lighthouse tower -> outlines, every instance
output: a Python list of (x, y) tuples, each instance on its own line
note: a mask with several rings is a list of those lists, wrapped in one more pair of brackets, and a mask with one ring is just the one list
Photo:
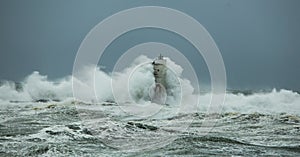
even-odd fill
[(167, 95), (166, 88), (167, 83), (166, 80), (167, 69), (166, 65), (166, 61), (160, 53), (160, 56), (157, 58), (152, 62), (153, 68), (153, 74), (155, 78), (155, 86), (151, 94), (151, 101), (158, 104), (165, 104)]
[(156, 84), (160, 84), (164, 86), (165, 88), (166, 86), (166, 69), (167, 71), (166, 65), (166, 61), (160, 53), (160, 56), (157, 58), (152, 62), (153, 66), (153, 70), (154, 70), (153, 74), (155, 78), (155, 82)]

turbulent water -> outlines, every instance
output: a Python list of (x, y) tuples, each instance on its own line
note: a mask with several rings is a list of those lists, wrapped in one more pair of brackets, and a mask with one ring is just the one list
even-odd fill
[[(199, 104), (187, 109), (179, 109), (180, 105), (172, 103), (178, 99), (169, 97), (165, 106), (149, 102), (148, 91), (154, 80), (152, 75), (151, 66), (147, 65), (136, 71), (132, 79), (133, 88), (129, 92), (134, 99), (143, 101), (130, 102), (125, 96), (120, 103), (116, 103), (112, 96), (108, 81), (111, 77), (98, 69), (95, 74), (97, 80), (101, 80), (99, 85), (95, 85), (97, 95), (97, 99), (83, 89), (80, 99), (73, 97), (71, 80), (81, 82), (85, 90), (90, 88), (89, 78), (84, 81), (70, 76), (60, 80), (51, 81), (36, 71), (19, 84), (7, 81), (0, 84), (0, 156), (133, 156), (167, 156), (186, 155), (209, 156), (256, 156), (260, 155), (275, 156), (300, 156), (300, 94), (289, 90), (274, 90), (267, 92), (251, 92), (231, 91), (226, 93), (224, 104), (219, 112), (208, 112), (208, 106), (211, 100), (211, 93), (194, 94), (193, 88), (187, 80), (181, 79), (182, 91), (172, 87), (170, 92), (172, 97), (181, 92), (182, 100), (182, 105), (187, 106), (195, 102), (195, 97), (199, 97)], [(122, 81), (129, 74), (127, 69), (117, 75), (116, 84), (122, 86)], [(173, 65), (175, 73), (181, 73), (182, 69)], [(116, 92), (121, 95), (127, 92), (120, 87)], [(86, 70), (84, 76), (88, 76), (95, 72)]]
[[(209, 133), (204, 136), (201, 132), (202, 123), (207, 115), (204, 113), (199, 113), (179, 114), (174, 116), (159, 118), (150, 118), (144, 119), (119, 113), (113, 111), (119, 111), (119, 106), (113, 103), (93, 104), (88, 104), (71, 101), (67, 101), (59, 103), (55, 102), (40, 103), (42, 102), (30, 103), (11, 103), (1, 104), (0, 145), (0, 156), (95, 156), (146, 155), (201, 155), (205, 156), (214, 155), (240, 155), (244, 156), (255, 155), (279, 155), (300, 156), (300, 147), (299, 143), (300, 135), (300, 119), (299, 115), (286, 113), (274, 113), (270, 114), (255, 112), (251, 113), (235, 112), (225, 112), (217, 115), (216, 124)], [(166, 125), (179, 125), (185, 123), (189, 123), (192, 118), (194, 120), (186, 130), (179, 130), (170, 128), (166, 129)], [(174, 137), (174, 140), (158, 148), (155, 147), (156, 144), (160, 146), (160, 141), (153, 137), (158, 137), (164, 139)], [(84, 119), (84, 114), (89, 116), (88, 120)], [(146, 147), (142, 144), (146, 144), (154, 147)], [(95, 110), (95, 108), (101, 108), (101, 110)]]

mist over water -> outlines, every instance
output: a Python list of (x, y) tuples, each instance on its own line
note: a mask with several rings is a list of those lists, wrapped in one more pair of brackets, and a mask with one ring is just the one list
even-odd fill
[[(149, 92), (154, 83), (153, 70), (151, 63), (152, 59), (145, 56), (140, 56), (132, 63), (130, 67), (124, 68), (124, 70), (108, 74), (102, 71), (100, 68), (94, 69), (88, 66), (82, 69), (80, 80), (71, 76), (67, 76), (63, 78), (55, 80), (49, 80), (46, 75), (42, 75), (36, 71), (29, 75), (20, 83), (16, 83), (8, 81), (3, 81), (0, 87), (0, 102), (19, 101), (34, 101), (42, 99), (64, 101), (62, 100), (73, 98), (72, 87), (72, 80), (82, 86), (82, 91), (76, 99), (88, 102), (96, 102), (115, 101), (114, 97), (118, 97), (120, 103), (130, 102), (140, 104), (150, 101)], [(270, 113), (287, 113), (300, 114), (300, 97), (299, 93), (283, 89), (274, 89), (269, 92), (260, 92), (249, 94), (227, 92), (223, 108), (223, 112), (234, 112), (251, 113), (255, 112)], [(195, 92), (193, 87), (189, 81), (181, 76), (183, 70), (181, 66), (167, 58), (167, 67), (169, 67), (167, 81), (169, 85), (168, 92), (167, 104), (174, 105), (181, 103), (184, 104), (197, 102), (193, 99), (199, 98), (199, 111), (206, 111), (211, 99), (211, 93), (208, 92), (200, 94)], [(90, 93), (87, 91), (95, 91), (95, 93)], [(124, 88), (128, 82), (128, 88)], [(92, 81), (94, 76), (96, 81)], [(180, 97), (182, 93), (182, 98)]]

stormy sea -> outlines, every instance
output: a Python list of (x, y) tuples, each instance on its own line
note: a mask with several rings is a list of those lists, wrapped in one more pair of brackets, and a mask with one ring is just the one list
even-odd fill
[[(138, 68), (131, 80), (132, 86), (129, 91), (132, 101), (122, 97), (115, 101), (111, 93), (110, 75), (98, 69), (89, 71), (86, 67), (84, 76), (95, 74), (95, 78), (100, 83), (96, 85), (95, 89), (97, 96), (84, 91), (80, 94), (80, 98), (74, 96), (74, 81), (81, 81), (81, 85), (87, 88), (91, 86), (88, 79), (82, 81), (70, 76), (61, 79), (51, 80), (38, 72), (34, 72), (26, 77), (23, 81), (17, 83), (12, 81), (2, 81), (0, 88), (0, 156), (175, 156), (179, 155), (196, 156), (300, 156), (300, 94), (291, 90), (279, 89), (255, 91), (231, 90), (226, 91), (224, 102), (221, 106), (220, 112), (208, 112), (208, 107), (210, 103), (212, 94), (208, 92), (202, 92), (196, 93), (187, 79), (179, 79), (182, 91), (178, 91), (176, 87), (177, 81), (171, 78), (168, 79), (170, 86), (165, 104), (157, 104), (150, 101), (148, 92), (154, 80), (151, 64)], [(122, 88), (122, 77), (128, 75), (126, 68), (123, 72), (118, 73), (115, 84), (119, 87), (114, 91), (116, 96), (126, 93)], [(175, 73), (179, 76), (183, 69), (173, 64)], [(192, 101), (196, 96), (200, 101), (192, 106), (188, 105), (199, 101)], [(178, 96), (181, 102), (176, 104)], [(180, 106), (190, 106), (182, 109)], [(143, 61), (148, 59), (141, 57)]]

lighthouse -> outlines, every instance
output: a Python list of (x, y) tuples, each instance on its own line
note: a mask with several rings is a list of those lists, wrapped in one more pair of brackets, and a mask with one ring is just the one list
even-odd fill
[(166, 61), (160, 53), (160, 56), (157, 58), (152, 62), (153, 68), (153, 74), (155, 78), (155, 83), (160, 84), (164, 86), (166, 86), (166, 69), (167, 71), (166, 65)]
[(155, 85), (150, 95), (151, 97), (151, 101), (158, 104), (165, 104), (167, 96), (166, 88), (167, 84), (166, 80), (167, 70), (166, 64), (166, 60), (161, 54), (152, 62), (153, 68), (153, 73), (155, 80)]

